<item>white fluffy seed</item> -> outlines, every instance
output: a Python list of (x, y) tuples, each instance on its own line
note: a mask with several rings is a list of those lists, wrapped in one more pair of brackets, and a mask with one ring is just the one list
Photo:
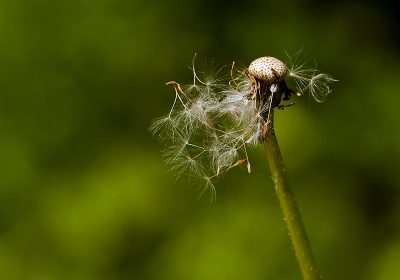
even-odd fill
[(281, 61), (273, 57), (262, 57), (253, 61), (250, 65), (248, 69), (249, 73), (256, 78), (272, 83), (276, 83), (280, 81), (284, 78), (286, 72), (286, 68), (285, 64)]

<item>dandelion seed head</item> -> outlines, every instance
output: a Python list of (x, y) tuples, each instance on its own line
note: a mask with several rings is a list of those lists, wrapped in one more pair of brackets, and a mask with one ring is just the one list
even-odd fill
[[(173, 81), (166, 83), (173, 86), (175, 90), (175, 97), (169, 114), (154, 121), (149, 130), (162, 141), (166, 142), (167, 146), (163, 153), (166, 163), (171, 165), (170, 171), (177, 177), (188, 177), (188, 181), (199, 183), (200, 196), (206, 192), (211, 193), (211, 200), (215, 200), (215, 182), (222, 177), (228, 171), (247, 161), (247, 170), (250, 174), (250, 164), (246, 148), (262, 143), (269, 128), (273, 129), (271, 117), (275, 108), (281, 109), (294, 104), (284, 105), (279, 104), (291, 98), (291, 94), (308, 92), (310, 96), (321, 103), (331, 91), (327, 84), (336, 81), (331, 76), (319, 72), (315, 66), (308, 68), (301, 51), (293, 56), (289, 57), (289, 63), (285, 64), (281, 61), (273, 57), (262, 57), (255, 60), (247, 67), (234, 67), (234, 62), (227, 74), (213, 62), (203, 61), (197, 72), (193, 61), (191, 69), (193, 73), (193, 83), (185, 86)], [(297, 93), (286, 85), (286, 79), (293, 79), (297, 85)]]
[(262, 57), (253, 61), (250, 65), (248, 69), (250, 74), (256, 78), (262, 80), (267, 81), (272, 84), (279, 82), (283, 79), (286, 73), (286, 68), (285, 64), (281, 61), (273, 57)]

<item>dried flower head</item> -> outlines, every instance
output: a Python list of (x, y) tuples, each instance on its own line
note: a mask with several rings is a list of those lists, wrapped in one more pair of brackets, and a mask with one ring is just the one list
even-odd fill
[(286, 73), (286, 65), (281, 61), (273, 57), (262, 57), (255, 60), (249, 65), (248, 70), (249, 74), (260, 80), (269, 81), (271, 84), (280, 82), (284, 77)]
[(292, 93), (297, 93), (287, 87), (285, 79), (293, 77), (298, 86), (297, 95), (307, 91), (320, 103), (330, 91), (326, 83), (336, 81), (328, 75), (319, 73), (314, 68), (306, 69), (304, 61), (298, 59), (299, 53), (290, 59), (289, 67), (281, 61), (272, 57), (262, 57), (253, 61), (248, 68), (237, 68), (233, 62), (229, 75), (222, 75), (222, 68), (218, 68), (214, 62), (202, 63), (199, 71), (195, 71), (194, 58), (192, 63), (193, 83), (187, 86), (182, 86), (173, 80), (165, 84), (175, 87), (175, 97), (171, 110), (166, 116), (156, 119), (149, 128), (160, 140), (168, 143), (168, 147), (164, 152), (166, 162), (172, 166), (171, 171), (178, 177), (185, 175), (200, 182), (200, 195), (207, 191), (211, 192), (211, 200), (215, 199), (215, 181), (229, 170), (237, 166), (246, 165), (248, 172), (252, 172), (247, 152), (248, 147), (262, 143), (271, 121), (272, 109), (282, 109), (295, 103), (281, 105), (281, 100), (289, 100)]

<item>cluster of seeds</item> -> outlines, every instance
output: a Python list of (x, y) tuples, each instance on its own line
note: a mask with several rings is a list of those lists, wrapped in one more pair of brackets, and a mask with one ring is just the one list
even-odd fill
[[(170, 112), (166, 115), (153, 121), (150, 130), (162, 141), (168, 143), (164, 154), (166, 162), (171, 165), (171, 170), (178, 178), (186, 174), (191, 181), (199, 181), (200, 195), (207, 191), (211, 192), (211, 200), (215, 199), (215, 181), (230, 169), (240, 165), (245, 165), (250, 174), (251, 168), (247, 152), (248, 147), (259, 144), (263, 141), (272, 109), (286, 107), (280, 104), (281, 99), (286, 100), (290, 99), (290, 94), (295, 92), (286, 86), (285, 78), (293, 77), (298, 85), (297, 95), (308, 89), (313, 97), (325, 97), (329, 91), (326, 81), (335, 81), (326, 74), (318, 74), (315, 70), (305, 69), (303, 64), (294, 64), (290, 68), (278, 59), (271, 57), (262, 57), (252, 62), (249, 67), (240, 69), (233, 66), (224, 76), (223, 67), (218, 69), (213, 62), (202, 63), (199, 71), (195, 70), (194, 61), (192, 66), (193, 76), (193, 83), (184, 87), (174, 81), (168, 82), (175, 90), (175, 98)], [(318, 81), (314, 78), (323, 75), (324, 81)], [(314, 85), (318, 85), (315, 89), (311, 89)]]

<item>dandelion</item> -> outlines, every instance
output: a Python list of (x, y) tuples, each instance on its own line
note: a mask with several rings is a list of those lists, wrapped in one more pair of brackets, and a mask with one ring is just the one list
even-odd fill
[[(214, 62), (202, 62), (197, 72), (193, 59), (191, 69), (193, 73), (193, 83), (184, 87), (174, 81), (165, 84), (175, 87), (175, 97), (169, 113), (165, 116), (154, 120), (150, 128), (151, 132), (162, 141), (167, 143), (167, 147), (164, 151), (165, 162), (171, 166), (170, 171), (178, 178), (184, 176), (199, 186), (200, 196), (208, 191), (212, 200), (216, 199), (215, 184), (226, 172), (239, 166), (246, 165), (247, 171), (251, 173), (251, 166), (247, 151), (250, 147), (264, 143), (265, 150), (269, 163), (276, 192), (300, 267), (304, 279), (320, 280), (320, 278), (294, 196), (291, 191), (285, 168), (274, 131), (274, 110), (293, 106), (296, 102), (281, 104), (281, 102), (290, 100), (293, 93), (299, 97), (308, 91), (310, 97), (319, 102), (323, 102), (331, 91), (327, 84), (336, 81), (330, 75), (319, 72), (316, 67), (308, 67), (304, 55), (304, 51), (301, 51), (290, 57), (287, 64), (273, 57), (261, 57), (250, 63), (249, 67), (236, 67), (234, 61), (229, 73), (224, 75), (223, 68), (218, 68)], [(296, 91), (289, 88), (285, 82), (292, 78), (297, 86)]]
[[(246, 163), (248, 172), (252, 172), (247, 152), (248, 148), (263, 143), (267, 133), (273, 123), (273, 110), (278, 109), (283, 109), (295, 103), (281, 104), (282, 100), (287, 102), (293, 94), (300, 95), (307, 91), (317, 102), (322, 102), (330, 91), (327, 83), (336, 81), (328, 75), (318, 72), (315, 67), (311, 68), (306, 68), (306, 61), (301, 57), (302, 51), (290, 57), (288, 65), (273, 57), (262, 57), (255, 60), (247, 67), (236, 67), (234, 62), (229, 71), (224, 72), (225, 67), (219, 67), (212, 61), (203, 61), (197, 71), (193, 59), (191, 68), (193, 75), (193, 84), (183, 86), (174, 81), (166, 83), (175, 88), (175, 97), (169, 113), (165, 116), (154, 120), (149, 130), (161, 140), (167, 143), (167, 148), (164, 152), (165, 161), (171, 165), (171, 172), (178, 177), (185, 176), (196, 181), (201, 181), (200, 196), (208, 190), (211, 194), (211, 200), (215, 200), (215, 182), (229, 170)], [(298, 87), (296, 92), (288, 87), (285, 80), (289, 78), (293, 78)]]

